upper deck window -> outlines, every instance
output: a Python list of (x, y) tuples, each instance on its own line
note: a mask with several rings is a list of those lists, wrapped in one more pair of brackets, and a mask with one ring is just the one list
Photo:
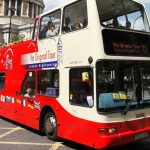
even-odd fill
[(61, 15), (61, 11), (59, 10), (54, 12), (53, 12), (42, 17), (41, 20), (40, 31), (39, 38), (41, 39), (45, 39), (45, 38), (57, 36), (59, 33), (60, 25)]
[(135, 30), (148, 32), (150, 31), (147, 18), (145, 12), (145, 11), (142, 5), (136, 2), (129, 0), (97, 0), (97, 6), (101, 23), (102, 26), (105, 27), (117, 28), (129, 30), (130, 29)]
[(86, 0), (81, 0), (81, 1), (74, 3), (66, 7), (65, 7), (64, 11), (64, 15), (62, 29), (62, 33), (73, 32), (71, 31), (79, 30), (86, 27), (88, 22), (87, 17), (87, 9)]

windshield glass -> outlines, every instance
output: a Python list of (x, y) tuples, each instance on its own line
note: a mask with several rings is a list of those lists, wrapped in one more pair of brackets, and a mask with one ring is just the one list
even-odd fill
[(145, 11), (142, 5), (134, 1), (128, 0), (96, 0), (97, 2), (97, 6), (99, 14), (101, 25), (104, 27), (117, 28), (129, 30), (129, 29), (141, 31), (149, 32), (150, 30), (149, 31), (148, 19), (147, 19)]
[(104, 113), (116, 112), (121, 111), (122, 113), (126, 107), (131, 100), (133, 100), (131, 104), (130, 109), (137, 109), (150, 106), (150, 67), (149, 69), (150, 63), (148, 62), (138, 62), (112, 61), (99, 61), (96, 66), (97, 70), (97, 81), (96, 79), (97, 83), (96, 82), (97, 88), (97, 107), (99, 111), (99, 112)]

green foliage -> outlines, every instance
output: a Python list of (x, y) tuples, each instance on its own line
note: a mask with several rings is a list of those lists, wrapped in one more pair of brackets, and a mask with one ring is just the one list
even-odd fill
[(24, 38), (22, 38), (17, 35), (16, 35), (12, 37), (11, 40), (12, 43), (15, 42), (22, 40)]

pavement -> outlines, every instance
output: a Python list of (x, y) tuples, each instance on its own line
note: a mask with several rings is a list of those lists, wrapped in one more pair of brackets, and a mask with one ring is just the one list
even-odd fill
[[(66, 140), (61, 139), (61, 140), (57, 142), (49, 140), (46, 136), (41, 135), (36, 131), (6, 119), (0, 118), (0, 150), (10, 150), (8, 149), (15, 150), (91, 150), (91, 149), (82, 145)], [(116, 147), (109, 150), (131, 150), (135, 149), (140, 150), (150, 150), (150, 139), (146, 139), (142, 141), (138, 141), (127, 145), (124, 145), (120, 147)]]
[(39, 132), (27, 127), (21, 125), (6, 119), (2, 118), (0, 118), (0, 150), (10, 150), (8, 149), (15, 150), (86, 150), (90, 150), (90, 149), (86, 147), (70, 141), (62, 140), (57, 142), (47, 139), (47, 137), (40, 134), (39, 133)]
[(57, 150), (61, 147), (63, 147), (64, 146), (60, 143), (62, 142), (56, 142), (48, 140), (46, 136), (43, 136), (41, 135), (37, 132), (30, 129), (25, 128), (7, 120), (1, 119), (0, 120), (0, 150), (7, 150), (11, 149), (12, 150)]

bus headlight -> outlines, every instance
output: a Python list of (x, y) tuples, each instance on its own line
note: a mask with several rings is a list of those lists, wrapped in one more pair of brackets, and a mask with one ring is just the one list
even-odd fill
[(113, 134), (117, 133), (117, 128), (98, 128), (98, 133), (104, 135), (105, 135), (108, 134), (106, 135)]

